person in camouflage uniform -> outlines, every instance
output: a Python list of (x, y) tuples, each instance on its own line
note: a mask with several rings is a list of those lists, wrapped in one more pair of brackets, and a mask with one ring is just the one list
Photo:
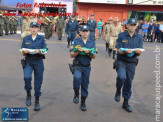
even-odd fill
[(50, 38), (50, 34), (49, 30), (50, 32), (49, 26), (50, 28), (50, 19), (44, 15), (42, 19), (43, 19), (44, 24), (44, 28), (45, 38), (48, 39)]
[(2, 11), (0, 11), (0, 36), (3, 36), (4, 23), (4, 18), (2, 16)]
[(22, 29), (21, 39), (23, 42), (23, 38), (26, 36), (31, 34), (30, 27), (31, 20), (30, 20), (29, 16), (26, 16), (26, 19), (23, 20)]
[[(8, 35), (9, 29), (9, 18), (10, 17), (6, 16), (4, 18), (4, 25), (5, 35)], [(7, 13), (7, 11), (5, 9), (5, 13)]]
[(60, 17), (57, 19), (57, 28), (58, 40), (62, 40), (62, 37), (63, 29), (65, 25), (64, 17), (63, 19), (62, 16), (58, 16)]
[(26, 13), (24, 12), (26, 11), (22, 10), (22, 14), (20, 21), (21, 31), (21, 33), (23, 33), (22, 28), (23, 20), (27, 18), (26, 17), (22, 15), (24, 14)]
[(49, 16), (50, 22), (51, 20), (49, 28), (49, 34), (51, 38), (53, 31), (53, 27), (55, 23), (55, 20), (53, 16)]
[(13, 25), (14, 21), (14, 19), (11, 15), (9, 21), (9, 26), (10, 34), (13, 34), (14, 28), (14, 23)]
[(17, 18), (16, 17), (12, 17), (14, 18), (13, 21), (13, 31), (15, 35), (17, 32), (17, 24), (18, 26), (17, 22)]

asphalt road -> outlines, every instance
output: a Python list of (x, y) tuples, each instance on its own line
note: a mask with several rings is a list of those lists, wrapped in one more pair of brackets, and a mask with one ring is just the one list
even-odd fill
[[(118, 103), (114, 101), (116, 74), (115, 70), (113, 70), (112, 65), (114, 60), (108, 57), (108, 55), (105, 50), (105, 44), (104, 40), (100, 39), (96, 39), (98, 51), (97, 58), (92, 61), (92, 68), (90, 80), (89, 91), (89, 96), (86, 103), (88, 109), (85, 113), (80, 110), (80, 104), (75, 104), (72, 102), (73, 96), (72, 81), (73, 77), (69, 70), (68, 65), (72, 60), (70, 57), (65, 37), (64, 37), (63, 41), (58, 41), (56, 37), (54, 37), (47, 41), (49, 50), (45, 61), (44, 59), (45, 66), (44, 79), (42, 87), (42, 95), (40, 99), (41, 110), (38, 112), (33, 111), (34, 97), (32, 97), (32, 105), (28, 107), (29, 111), (29, 122), (155, 122), (155, 105), (156, 107), (155, 98), (155, 94), (156, 75), (154, 71), (156, 70), (155, 63), (156, 65), (156, 57), (157, 53), (155, 51), (157, 45), (160, 50), (160, 58), (161, 66), (160, 70), (162, 74), (163, 68), (162, 60), (163, 58), (163, 44), (154, 42), (154, 43), (145, 42), (143, 47), (147, 50), (141, 55), (139, 63), (137, 67), (132, 89), (133, 93), (130, 102), (129, 102), (133, 110), (131, 114), (122, 109), (122, 105), (123, 99)], [(26, 107), (24, 101), (25, 101), (26, 93), (24, 89), (23, 72), (20, 62), (20, 60), (22, 57), (19, 51), (21, 43), (20, 39), (20, 35), (11, 35), (0, 37), (0, 107)], [(161, 112), (160, 116), (163, 116), (163, 103), (161, 97), (160, 106)], [(161, 84), (163, 87), (162, 76), (161, 76)], [(32, 89), (32, 95), (35, 93)], [(161, 88), (161, 94), (163, 91)], [(163, 121), (163, 118), (159, 119)]]

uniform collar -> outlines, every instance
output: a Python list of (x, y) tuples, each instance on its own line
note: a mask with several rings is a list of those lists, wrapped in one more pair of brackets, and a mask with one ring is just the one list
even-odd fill
[[(40, 35), (39, 37), (38, 33), (35, 39), (36, 41), (36, 39), (40, 39)], [(33, 40), (32, 37), (32, 35), (31, 35), (28, 37), (32, 40)]]
[[(123, 33), (126, 33), (124, 34), (130, 36), (127, 30)], [(133, 36), (133, 37), (137, 35), (136, 31)]]
[[(88, 38), (86, 42), (86, 43), (92, 41)], [(84, 40), (83, 42), (82, 38), (79, 39), (84, 43)]]

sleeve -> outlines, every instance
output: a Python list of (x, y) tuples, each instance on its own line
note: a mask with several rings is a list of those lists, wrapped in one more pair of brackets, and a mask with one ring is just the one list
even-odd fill
[(123, 46), (121, 34), (119, 34), (116, 41), (116, 48), (122, 48)]
[(77, 32), (79, 35), (79, 26), (77, 21), (76, 20), (77, 24)]
[(144, 25), (142, 25), (142, 30), (144, 27)]
[(24, 24), (24, 20), (23, 19), (22, 26), (22, 31), (23, 33), (25, 29), (23, 28), (25, 28)]
[(70, 52), (74, 52), (73, 51), (76, 45), (75, 42), (75, 40), (71, 43)]
[(107, 28), (105, 24), (104, 31), (104, 37), (105, 37), (107, 32)]
[(26, 48), (25, 42), (25, 38), (23, 38), (23, 43), (22, 41), (21, 49), (24, 48)]
[(140, 40), (139, 44), (139, 48), (143, 48), (143, 39), (141, 35), (139, 39)]
[(66, 24), (65, 31), (68, 35), (68, 21)]
[(93, 47), (94, 49), (90, 51), (90, 55), (95, 55), (97, 52), (96, 43), (94, 43)]
[(97, 28), (97, 24), (95, 20), (95, 28)]
[(88, 25), (88, 20), (86, 23), (87, 27)]
[(108, 26), (107, 28), (108, 40), (110, 40), (110, 38), (111, 26)]
[(97, 50), (96, 43), (94, 43), (94, 49), (96, 49), (96, 54), (97, 52)]
[(121, 31), (119, 32), (123, 32), (123, 29), (121, 25)]
[(47, 49), (48, 50), (47, 44), (46, 43), (44, 37), (42, 38), (43, 40), (43, 49)]

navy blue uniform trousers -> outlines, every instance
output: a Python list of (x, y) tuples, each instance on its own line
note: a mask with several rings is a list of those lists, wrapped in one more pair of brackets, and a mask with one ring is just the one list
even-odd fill
[(130, 99), (132, 92), (131, 90), (133, 78), (134, 78), (136, 67), (136, 63), (127, 63), (120, 60), (118, 60), (118, 64), (120, 64), (120, 66), (117, 70), (117, 76), (116, 85), (117, 89), (121, 89), (123, 86), (122, 95), (125, 99)]
[(41, 86), (43, 81), (43, 77), (44, 67), (43, 59), (39, 59), (41, 60), (26, 60), (27, 65), (24, 67), (24, 77), (25, 85), (24, 87), (26, 91), (30, 91), (32, 88), (31, 82), (32, 80), (32, 73), (34, 70), (34, 88), (35, 92), (34, 96), (38, 97), (41, 96)]
[(88, 95), (88, 90), (89, 80), (91, 69), (90, 65), (89, 67), (84, 67), (80, 66), (80, 67), (82, 71), (81, 71), (77, 69), (74, 71), (74, 77), (73, 84), (74, 90), (76, 90), (80, 89), (80, 84), (81, 86), (81, 96), (86, 97), (87, 99)]

